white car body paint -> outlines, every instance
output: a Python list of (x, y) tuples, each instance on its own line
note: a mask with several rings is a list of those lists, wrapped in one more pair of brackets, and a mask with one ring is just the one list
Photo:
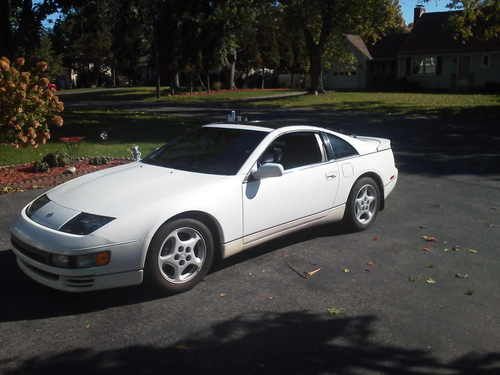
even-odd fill
[[(266, 136), (248, 157), (235, 175), (227, 176), (196, 173), (136, 162), (91, 173), (69, 181), (50, 190), (46, 194), (53, 204), (49, 208), (58, 212), (42, 225), (30, 219), (25, 212), (31, 203), (24, 208), (11, 230), (13, 236), (27, 246), (51, 254), (79, 255), (102, 249), (111, 251), (111, 262), (104, 266), (76, 269), (54, 267), (43, 263), (14, 247), (20, 268), (29, 276), (39, 282), (54, 288), (69, 291), (83, 291), (137, 284), (142, 282), (144, 265), (150, 241), (160, 226), (177, 215), (192, 211), (201, 212), (212, 217), (220, 231), (222, 256), (226, 257), (286, 233), (318, 223), (341, 220), (352, 185), (362, 174), (369, 173), (377, 176), (383, 188), (384, 198), (391, 192), (397, 182), (397, 172), (389, 140), (369, 137), (353, 137), (312, 126), (289, 126), (276, 129), (236, 124), (212, 124), (204, 126), (267, 132)], [(331, 133), (351, 144), (359, 155), (337, 160), (327, 160), (322, 146), (323, 161), (312, 165), (286, 170), (282, 176), (255, 180), (248, 179), (263, 151), (278, 137), (291, 132)], [(74, 235), (57, 230), (65, 221), (81, 212), (114, 217), (113, 221), (88, 235)], [(322, 141), (318, 134), (318, 145)]]

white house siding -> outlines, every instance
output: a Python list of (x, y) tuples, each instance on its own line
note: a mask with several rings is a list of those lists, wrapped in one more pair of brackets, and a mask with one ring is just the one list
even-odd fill
[[(408, 81), (417, 83), (421, 88), (436, 89), (466, 89), (481, 88), (490, 83), (500, 84), (500, 52), (486, 53), (443, 54), (410, 56), (399, 55), (398, 60), (398, 77), (407, 79)], [(414, 59), (421, 58), (425, 56), (440, 56), (442, 60), (441, 70), (440, 74), (424, 75), (426, 74), (416, 74), (411, 71), (407, 76), (407, 64), (406, 59), (409, 57), (412, 59), (412, 68)], [(470, 59), (469, 69), (468, 73), (461, 73), (460, 66), (464, 59)], [(489, 55), (489, 66), (483, 66), (482, 61), (484, 55)]]

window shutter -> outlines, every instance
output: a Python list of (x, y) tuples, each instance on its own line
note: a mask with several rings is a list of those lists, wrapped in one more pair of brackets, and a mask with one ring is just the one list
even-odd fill
[(436, 71), (436, 75), (441, 75), (442, 71), (442, 56), (437, 56)]

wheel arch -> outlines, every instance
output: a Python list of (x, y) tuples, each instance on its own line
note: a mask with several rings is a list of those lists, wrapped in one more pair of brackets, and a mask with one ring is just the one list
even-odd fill
[(375, 172), (371, 171), (367, 171), (369, 172), (365, 172), (359, 176), (356, 180), (353, 185), (360, 179), (364, 177), (369, 177), (373, 179), (374, 179), (378, 186), (379, 190), (381, 194), (380, 199), (380, 205), (379, 210), (381, 211), (384, 209), (385, 205), (384, 190), (384, 186), (382, 182), (380, 175)]
[(144, 265), (145, 260), (150, 248), (151, 243), (155, 235), (161, 227), (165, 224), (178, 219), (186, 219), (186, 218), (198, 220), (199, 221), (206, 225), (213, 235), (215, 250), (216, 259), (222, 258), (222, 252), (224, 240), (224, 237), (221, 225), (214, 216), (206, 212), (202, 211), (194, 210), (190, 210), (179, 213), (165, 220), (160, 224), (156, 226), (156, 227), (148, 239), (146, 246), (145, 245), (146, 250), (143, 256), (142, 264)]

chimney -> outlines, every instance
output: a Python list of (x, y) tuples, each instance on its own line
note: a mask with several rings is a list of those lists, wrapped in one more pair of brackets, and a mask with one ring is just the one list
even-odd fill
[(420, 19), (425, 12), (425, 8), (422, 4), (418, 5), (414, 8), (413, 28), (414, 27), (415, 27), (416, 22)]

